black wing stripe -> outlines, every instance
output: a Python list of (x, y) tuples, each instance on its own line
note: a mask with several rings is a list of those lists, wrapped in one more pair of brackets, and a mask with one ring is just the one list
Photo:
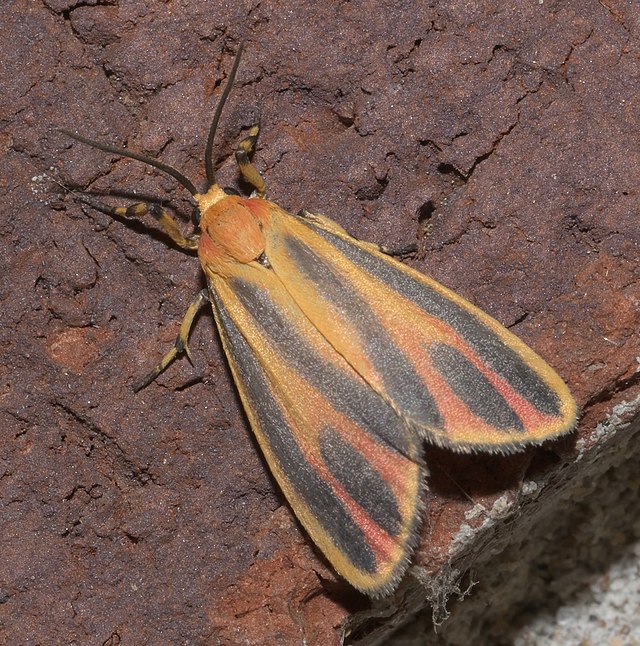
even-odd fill
[(376, 559), (361, 529), (327, 483), (321, 478), (308, 461), (299, 445), (279, 404), (274, 397), (264, 372), (249, 345), (233, 321), (220, 299), (211, 291), (218, 325), (225, 342), (225, 348), (237, 373), (237, 383), (252, 410), (259, 411), (258, 416), (261, 435), (269, 445), (269, 451), (274, 455), (291, 486), (337, 546), (351, 561), (361, 571), (373, 574), (377, 571)]
[(332, 407), (404, 455), (415, 461), (418, 455), (415, 437), (389, 405), (384, 402), (350, 367), (345, 361), (342, 369), (331, 365), (317, 355), (313, 347), (301, 336), (267, 292), (248, 281), (235, 278), (229, 280), (229, 285), (256, 325), (278, 350), (284, 360), (326, 397)]
[(360, 505), (375, 522), (389, 534), (393, 536), (398, 536), (402, 530), (402, 517), (394, 493), (381, 476), (363, 456), (352, 446), (344, 441), (341, 435), (330, 427), (325, 427), (320, 436), (320, 449), (324, 460), (332, 475), (342, 484), (353, 499), (358, 501)]
[(457, 349), (442, 343), (435, 343), (430, 347), (429, 351), (435, 367), (446, 379), (448, 384), (469, 409), (489, 425), (506, 432), (515, 432), (524, 433), (525, 429), (520, 418), (508, 403), (476, 366)]
[(366, 301), (350, 288), (349, 284), (337, 275), (331, 264), (308, 247), (299, 237), (287, 236), (283, 241), (288, 252), (294, 260), (301, 273), (317, 287), (319, 293), (325, 298), (338, 310), (344, 312), (349, 320), (356, 322), (360, 342), (378, 374), (382, 377), (385, 389), (391, 399), (406, 418), (420, 421), (428, 428), (436, 431), (444, 429), (444, 423), (435, 400), (404, 353), (391, 338), (378, 318)]
[(552, 416), (561, 416), (562, 403), (559, 397), (521, 357), (478, 319), (455, 302), (446, 298), (434, 289), (393, 266), (394, 260), (379, 257), (359, 247), (340, 236), (325, 230), (309, 221), (300, 219), (298, 221), (309, 227), (331, 243), (355, 264), (421, 308), (428, 314), (445, 321), (455, 329), (474, 349), (493, 370), (502, 377), (522, 396), (544, 414)]

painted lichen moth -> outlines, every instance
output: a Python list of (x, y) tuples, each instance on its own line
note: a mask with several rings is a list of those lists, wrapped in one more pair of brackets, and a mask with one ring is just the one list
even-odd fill
[(117, 208), (83, 195), (80, 199), (100, 211), (116, 216), (152, 215), (180, 248), (197, 251), (208, 285), (188, 308), (174, 346), (148, 375), (133, 388), (137, 391), (151, 383), (187, 346), (190, 327), (200, 306), (210, 301), (225, 352), (247, 416), (268, 465), (301, 524), (338, 573), (359, 590), (375, 598), (393, 591), (404, 573), (417, 537), (426, 472), (422, 456), (424, 440), (456, 451), (510, 452), (564, 434), (574, 427), (577, 409), (565, 383), (540, 357), (495, 320), (448, 289), (382, 252), (376, 245), (356, 240), (329, 218), (305, 211), (293, 216), (265, 198), (266, 184), (250, 160), (258, 133), (257, 125), (241, 143), (235, 155), (242, 175), (256, 189), (250, 198), (228, 194), (216, 183), (212, 155), (215, 130), (239, 64), (240, 48), (212, 121), (205, 153), (207, 189), (201, 194), (187, 177), (161, 162), (63, 131), (83, 144), (145, 162), (171, 175), (191, 193), (197, 205), (198, 233), (184, 237), (173, 218), (158, 205), (142, 203)]

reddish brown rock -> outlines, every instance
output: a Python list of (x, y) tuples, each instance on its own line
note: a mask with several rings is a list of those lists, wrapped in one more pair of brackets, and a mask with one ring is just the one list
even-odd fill
[[(3, 9), (2, 132), (2, 241), (0, 361), (0, 640), (9, 643), (204, 644), (334, 643), (380, 639), (409, 616), (465, 587), (464, 573), (523, 535), (543, 531), (536, 523), (597, 464), (612, 464), (615, 446), (626, 447), (638, 401), (638, 315), (639, 55), (629, 2), (459, 3), (370, 2), (328, 3), (122, 2), (115, 4), (16, 1)], [(373, 606), (335, 577), (303, 535), (256, 451), (209, 315), (200, 316), (189, 343), (196, 365), (181, 360), (138, 396), (130, 388), (172, 343), (182, 314), (203, 282), (196, 259), (169, 248), (151, 223), (123, 223), (81, 206), (56, 181), (139, 200), (141, 196), (165, 199), (188, 217), (190, 204), (173, 181), (138, 164), (75, 144), (56, 130), (60, 126), (159, 156), (201, 184), (207, 125), (240, 40), (247, 51), (215, 148), (223, 185), (238, 185), (232, 150), (261, 105), (263, 131), (256, 157), (274, 200), (292, 211), (304, 207), (326, 213), (361, 238), (396, 246), (419, 240), (426, 255), (409, 263), (463, 294), (509, 327), (553, 364), (570, 385), (584, 413), (579, 433), (566, 441), (511, 457), (458, 456), (426, 447), (432, 476), (416, 570), (395, 597)]]

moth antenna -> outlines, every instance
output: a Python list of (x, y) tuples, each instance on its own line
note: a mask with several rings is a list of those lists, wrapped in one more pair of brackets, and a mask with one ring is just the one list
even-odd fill
[(213, 142), (221, 114), (234, 82), (236, 74), (244, 47), (244, 43), (240, 43), (226, 85), (218, 103), (209, 131), (205, 152), (205, 166), (207, 181), (207, 189), (215, 184), (215, 172), (212, 157)]
[(72, 138), (84, 144), (106, 152), (137, 160), (156, 168), (171, 176), (176, 180), (193, 195), (198, 194), (198, 191), (192, 182), (184, 175), (174, 168), (157, 160), (134, 151), (120, 148), (92, 140), (65, 129), (59, 129), (59, 131)]

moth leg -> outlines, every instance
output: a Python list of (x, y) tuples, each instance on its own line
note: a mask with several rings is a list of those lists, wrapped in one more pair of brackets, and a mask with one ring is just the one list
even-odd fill
[(381, 252), (387, 255), (395, 257), (401, 257), (408, 256), (414, 254), (418, 251), (418, 245), (414, 243), (412, 244), (408, 244), (402, 247), (388, 247), (385, 245), (376, 245)]
[(247, 137), (241, 141), (235, 154), (236, 160), (240, 170), (244, 178), (255, 190), (258, 197), (263, 198), (266, 193), (266, 185), (265, 181), (256, 167), (250, 160), (250, 155), (254, 152), (260, 128), (258, 124), (251, 128)]
[[(353, 238), (346, 230), (324, 216), (310, 211), (306, 209), (300, 209), (297, 214), (299, 217), (313, 221), (317, 225), (326, 230), (341, 236), (347, 235)], [(415, 243), (396, 248), (389, 247), (375, 243), (358, 240), (362, 245), (391, 256), (398, 257), (408, 256), (417, 252), (419, 247)]]
[(133, 217), (141, 217), (149, 213), (156, 220), (162, 229), (179, 247), (189, 250), (195, 250), (198, 246), (199, 234), (194, 234), (185, 237), (180, 230), (174, 218), (163, 208), (155, 204), (149, 204), (144, 202), (133, 204), (127, 207), (115, 207), (99, 201), (85, 195), (79, 195), (78, 199), (99, 211), (111, 216), (116, 216), (128, 218)]
[(186, 353), (191, 362), (191, 355), (188, 346), (188, 339), (193, 322), (198, 312), (204, 303), (209, 301), (208, 289), (203, 289), (196, 297), (190, 305), (187, 310), (181, 325), (173, 347), (164, 356), (152, 371), (134, 385), (133, 390), (137, 392), (147, 386), (153, 381), (182, 353)]

